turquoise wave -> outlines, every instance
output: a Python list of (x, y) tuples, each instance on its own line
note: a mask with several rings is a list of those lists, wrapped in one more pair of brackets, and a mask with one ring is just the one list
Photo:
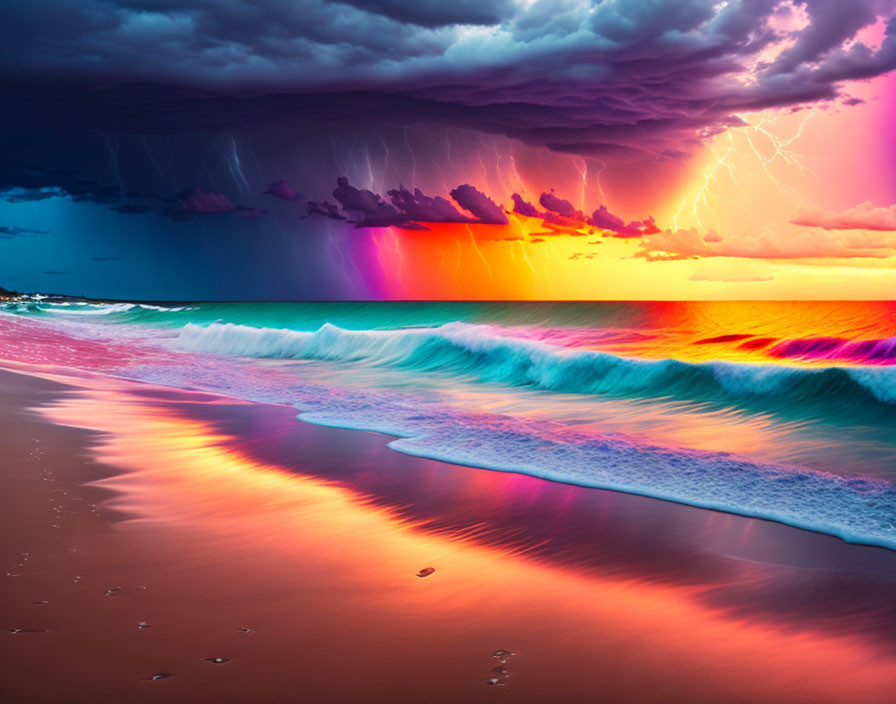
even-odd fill
[(187, 324), (179, 334), (179, 344), (186, 350), (232, 355), (351, 362), (399, 367), (422, 372), (441, 372), (513, 386), (527, 386), (558, 392), (589, 394), (663, 396), (725, 401), (758, 399), (798, 405), (805, 411), (821, 405), (843, 409), (851, 406), (896, 414), (896, 368), (802, 368), (771, 364), (751, 364), (727, 362), (688, 363), (676, 360), (633, 359), (600, 352), (559, 347), (542, 342), (509, 337), (488, 326), (452, 322), (435, 328), (354, 331), (327, 324), (312, 332), (246, 326), (229, 323), (214, 323), (206, 326)]

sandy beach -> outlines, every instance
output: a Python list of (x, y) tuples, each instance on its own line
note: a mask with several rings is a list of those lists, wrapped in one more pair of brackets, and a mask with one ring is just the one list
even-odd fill
[(891, 597), (896, 577), (895, 553), (774, 524), (636, 497), (551, 483), (530, 477), (473, 469), (402, 455), (387, 448), (388, 436), (301, 424), (290, 407), (259, 404), (103, 377), (21, 367), (0, 373), (3, 444), (2, 687), (8, 702), (375, 702), (460, 701), (765, 702), (891, 702), (896, 679), (896, 617)]

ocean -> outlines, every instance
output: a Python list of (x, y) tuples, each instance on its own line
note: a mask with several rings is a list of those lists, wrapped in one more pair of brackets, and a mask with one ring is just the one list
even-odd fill
[(25, 298), (0, 304), (0, 357), (30, 364), (63, 366), (184, 389), (208, 391), (253, 401), (292, 405), (299, 421), (390, 434), (394, 451), (485, 469), (524, 474), (556, 482), (617, 491), (782, 523), (863, 544), (896, 548), (896, 304), (881, 302), (431, 303), (111, 303)]

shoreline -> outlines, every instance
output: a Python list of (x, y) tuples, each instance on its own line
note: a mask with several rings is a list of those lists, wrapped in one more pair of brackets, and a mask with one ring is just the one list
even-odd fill
[[(291, 696), (310, 701), (444, 701), (586, 699), (597, 689), (614, 701), (761, 701), (886, 702), (896, 682), (896, 650), (885, 634), (894, 615), (878, 612), (881, 633), (866, 622), (896, 569), (881, 568), (876, 551), (775, 524), (686, 507), (658, 508), (661, 502), (441, 463), (390, 451), (385, 435), (302, 424), (293, 409), (85, 374), (68, 387), (23, 373), (0, 370), (0, 406), (5, 428), (19, 438), (3, 477), (8, 502), (20, 510), (5, 514), (5, 559), (28, 552), (20, 577), (4, 577), (4, 627), (48, 628), (48, 632), (5, 634), (3, 687), (13, 701), (281, 701)], [(858, 572), (867, 612), (849, 616), (847, 594), (820, 601), (818, 615), (792, 603), (805, 588), (836, 590), (849, 566)], [(35, 508), (65, 490), (58, 540)], [(500, 649), (514, 650), (505, 687), (482, 686), (498, 663), (490, 654)], [(49, 449), (27, 475), (10, 476), (9, 467), (28, 467), (34, 439)], [(781, 549), (782, 535), (803, 563)], [(673, 527), (665, 537), (657, 530), (665, 519)], [(723, 544), (698, 547), (711, 534)], [(414, 576), (423, 567), (436, 568), (428, 578)], [(233, 659), (220, 665), (202, 660), (219, 656)], [(174, 676), (149, 681), (156, 671)]]

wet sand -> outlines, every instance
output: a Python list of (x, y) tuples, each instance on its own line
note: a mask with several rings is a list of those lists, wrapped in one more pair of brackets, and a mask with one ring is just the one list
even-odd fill
[(304, 425), (290, 409), (88, 375), (69, 377), (45, 368), (36, 375), (0, 371), (2, 533), (0, 621), (0, 639), (0, 696), (10, 702), (474, 702), (478, 701), (737, 702), (892, 702), (896, 678), (896, 554), (770, 523), (646, 499), (409, 457), (387, 449), (385, 435)]

